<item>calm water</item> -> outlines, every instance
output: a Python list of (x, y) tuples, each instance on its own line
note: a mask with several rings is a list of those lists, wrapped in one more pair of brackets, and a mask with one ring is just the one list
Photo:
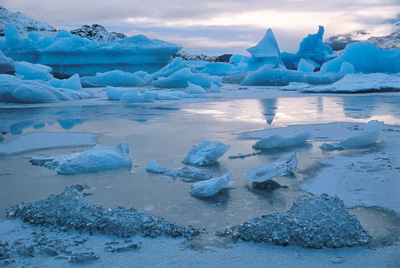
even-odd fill
[[(377, 119), (393, 125), (400, 126), (400, 96), (386, 96), (352, 95), (343, 97), (335, 96), (312, 96), (258, 100), (217, 101), (189, 104), (167, 105), (158, 104), (150, 106), (117, 104), (113, 103), (81, 106), (77, 103), (35, 107), (29, 105), (16, 107), (4, 106), (0, 110), (0, 126), (8, 140), (24, 134), (38, 132), (73, 132), (98, 134), (97, 143), (107, 146), (114, 146), (120, 141), (128, 141), (134, 165), (131, 171), (113, 171), (94, 174), (63, 176), (45, 168), (30, 165), (26, 157), (32, 155), (44, 155), (67, 154), (87, 148), (67, 148), (37, 151), (11, 156), (0, 156), (0, 218), (5, 218), (5, 209), (12, 204), (23, 202), (33, 202), (46, 197), (51, 194), (58, 194), (67, 186), (74, 184), (88, 184), (93, 194), (87, 198), (95, 204), (111, 207), (119, 206), (136, 208), (179, 224), (205, 228), (210, 234), (229, 225), (235, 225), (261, 215), (288, 210), (299, 195), (305, 194), (296, 187), (301, 181), (310, 177), (320, 168), (319, 161), (322, 157), (319, 142), (314, 142), (298, 150), (299, 165), (295, 176), (276, 178), (277, 182), (287, 187), (270, 192), (253, 191), (250, 182), (244, 180), (245, 170), (250, 167), (270, 162), (289, 152), (257, 155), (243, 159), (228, 159), (228, 155), (252, 152), (253, 140), (238, 140), (237, 134), (245, 131), (294, 125), (339, 122), (349, 122), (366, 123), (371, 120)], [(233, 189), (225, 191), (213, 198), (205, 200), (196, 199), (189, 195), (191, 184), (165, 176), (148, 173), (144, 169), (151, 160), (168, 167), (179, 169), (184, 166), (181, 162), (192, 147), (200, 143), (205, 139), (222, 142), (231, 145), (230, 151), (220, 159), (217, 165), (207, 168), (216, 177), (230, 170), (234, 172), (231, 179), (237, 181)], [(202, 238), (213, 244), (216, 238), (210, 235)]]

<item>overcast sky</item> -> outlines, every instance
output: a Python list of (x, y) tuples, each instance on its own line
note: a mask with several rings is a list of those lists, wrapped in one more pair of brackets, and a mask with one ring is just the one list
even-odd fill
[(215, 55), (226, 53), (246, 53), (245, 49), (258, 43), (262, 38), (268, 28), (272, 29), (282, 51), (296, 52), (301, 40), (310, 33), (316, 33), (319, 24), (325, 27), (325, 38), (334, 35), (360, 30), (370, 31), (374, 35), (385, 35), (391, 32), (390, 24), (400, 20), (400, 0), (267, 0), (123, 0), (8, 0), (1, 0), (0, 4), (13, 12), (21, 12), (38, 20), (43, 21), (57, 28), (70, 30), (86, 24), (101, 24), (111, 31), (123, 32), (128, 35), (143, 34), (151, 38), (162, 39), (184, 47), (184, 50), (191, 52), (202, 52)]

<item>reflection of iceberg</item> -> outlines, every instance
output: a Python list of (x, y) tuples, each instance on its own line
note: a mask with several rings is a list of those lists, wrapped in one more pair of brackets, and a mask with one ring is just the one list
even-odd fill
[(83, 123), (86, 120), (76, 119), (67, 119), (63, 120), (58, 120), (59, 125), (65, 130), (67, 130), (71, 129), (75, 126)]
[(277, 106), (277, 99), (262, 99), (264, 100), (260, 100), (264, 110), (264, 114), (268, 125), (271, 125), (273, 121), (276, 114)]
[(371, 118), (372, 115), (376, 107), (378, 102), (377, 97), (365, 97), (363, 98), (359, 98), (355, 99), (351, 98), (343, 98), (343, 108), (344, 112), (348, 118), (349, 117), (359, 119), (359, 118), (366, 119)]

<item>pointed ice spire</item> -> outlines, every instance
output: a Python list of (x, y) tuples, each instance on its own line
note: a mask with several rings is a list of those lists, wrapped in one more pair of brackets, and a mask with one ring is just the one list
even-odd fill
[(247, 51), (253, 55), (253, 57), (258, 58), (267, 58), (276, 57), (280, 62), (280, 50), (277, 42), (273, 33), (271, 29), (268, 29), (263, 39), (255, 46), (247, 49)]

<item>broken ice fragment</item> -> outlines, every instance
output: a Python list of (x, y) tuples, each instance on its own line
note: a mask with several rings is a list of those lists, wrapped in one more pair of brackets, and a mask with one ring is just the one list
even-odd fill
[(213, 164), (223, 155), (230, 149), (230, 145), (226, 145), (222, 143), (218, 142), (213, 142), (206, 140), (199, 145), (193, 148), (185, 158), (183, 161), (184, 164), (189, 164), (197, 166), (208, 166)]
[(378, 139), (384, 123), (376, 120), (373, 120), (368, 123), (364, 131), (360, 134), (356, 136), (349, 138), (338, 143), (334, 143), (330, 144), (324, 143), (320, 148), (324, 150), (338, 150), (346, 148), (355, 148), (364, 147), (373, 144), (375, 144)]
[(295, 153), (283, 157), (274, 162), (263, 165), (255, 166), (250, 168), (246, 170), (246, 179), (258, 183), (265, 182), (274, 178), (282, 176), (293, 173), (297, 167), (298, 161)]
[(96, 145), (93, 149), (84, 151), (80, 153), (75, 153), (68, 155), (63, 155), (55, 157), (34, 157), (29, 161), (34, 165), (44, 166), (50, 169), (54, 169), (59, 174), (68, 174), (89, 173), (121, 168), (130, 169), (132, 166), (132, 161), (129, 152), (129, 146), (127, 142), (121, 142), (115, 147), (109, 147), (98, 145)]
[(218, 193), (223, 189), (227, 188), (234, 184), (234, 182), (230, 181), (230, 178), (233, 172), (229, 171), (221, 177), (198, 182), (192, 185), (192, 188), (190, 192), (190, 195), (195, 196), (193, 197), (203, 198), (212, 196)]

